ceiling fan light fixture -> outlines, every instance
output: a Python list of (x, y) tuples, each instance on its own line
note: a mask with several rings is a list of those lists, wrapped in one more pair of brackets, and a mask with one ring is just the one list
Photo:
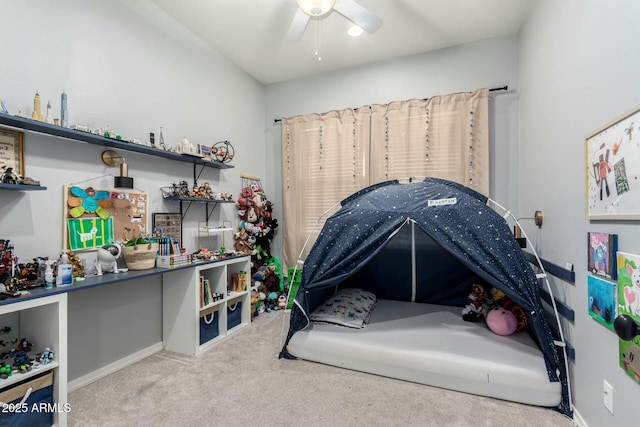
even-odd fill
[(363, 28), (357, 25), (352, 25), (347, 32), (349, 36), (353, 37), (357, 37), (363, 34), (364, 31)]
[(320, 17), (325, 15), (330, 12), (333, 8), (337, 0), (296, 0), (298, 7), (305, 13), (310, 16), (315, 17)]

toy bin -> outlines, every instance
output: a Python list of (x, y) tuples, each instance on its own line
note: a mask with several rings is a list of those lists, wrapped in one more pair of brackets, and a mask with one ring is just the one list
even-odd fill
[(235, 327), (240, 325), (242, 321), (242, 302), (238, 300), (237, 302), (229, 304), (227, 308), (227, 331)]
[[(289, 297), (287, 302), (286, 309), (291, 309), (292, 307), (300, 285), (302, 276), (302, 269), (300, 268), (296, 269), (290, 268), (289, 267), (287, 276), (289, 284)], [(293, 274), (295, 270), (295, 275)]]
[[(53, 423), (53, 413), (51, 409), (53, 402), (53, 372), (50, 371), (42, 375), (36, 377), (32, 377), (16, 384), (9, 388), (0, 391), (0, 402), (6, 402), (9, 406), (5, 413), (0, 413), (0, 426), (6, 426), (19, 427), (23, 426), (34, 427), (45, 426), (50, 427)], [(31, 389), (27, 399), (23, 403), (23, 399), (27, 392)]]
[(209, 313), (201, 315), (199, 322), (199, 344), (201, 345), (215, 338), (219, 335), (219, 314), (217, 310), (215, 310)]

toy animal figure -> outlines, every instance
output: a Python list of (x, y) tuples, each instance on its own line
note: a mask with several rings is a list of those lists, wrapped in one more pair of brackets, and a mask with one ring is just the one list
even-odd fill
[(624, 305), (621, 307), (633, 315), (640, 315), (640, 269), (635, 269), (628, 264), (627, 263), (626, 268), (627, 272), (631, 279), (632, 285), (624, 288)]
[(118, 273), (119, 271), (117, 260), (122, 255), (122, 251), (119, 245), (115, 244), (110, 245), (106, 245), (98, 249), (96, 263), (97, 275), (101, 275), (105, 272), (109, 272)]
[(2, 171), (0, 180), (2, 183), (11, 184), (19, 184), (22, 179), (19, 174), (18, 174), (14, 171), (12, 167), (9, 167), (5, 165), (3, 166), (2, 167)]
[(483, 285), (479, 284), (472, 284), (472, 290), (467, 299), (467, 305), (463, 308), (462, 313), (463, 320), (467, 321), (476, 322), (480, 321), (484, 318), (483, 309), (483, 304), (487, 296), (486, 292)]

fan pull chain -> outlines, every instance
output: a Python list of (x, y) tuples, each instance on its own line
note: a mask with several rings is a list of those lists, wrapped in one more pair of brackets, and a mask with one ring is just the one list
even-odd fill
[(316, 44), (315, 55), (320, 63), (320, 61), (322, 61), (320, 50), (321, 50), (321, 40), (320, 36), (321, 32), (321, 19), (317, 17), (315, 18), (316, 22)]

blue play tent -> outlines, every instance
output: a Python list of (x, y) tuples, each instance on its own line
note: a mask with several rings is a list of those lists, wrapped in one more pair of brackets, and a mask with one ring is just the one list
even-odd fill
[(571, 408), (563, 354), (557, 350), (540, 298), (536, 275), (524, 256), (505, 219), (487, 205), (488, 197), (459, 184), (437, 178), (427, 178), (422, 181), (405, 183), (390, 181), (368, 187), (343, 200), (339, 211), (328, 219), (304, 263), (302, 279), (291, 315), (289, 332), (280, 357), (291, 358), (286, 346), (290, 338), (309, 323), (309, 314), (340, 288), (357, 287), (373, 292), (379, 299), (385, 299), (457, 306), (464, 306), (471, 284), (480, 279), (501, 290), (528, 313), (528, 322), (544, 356), (550, 381), (562, 381), (563, 397), (559, 411), (571, 417)]

